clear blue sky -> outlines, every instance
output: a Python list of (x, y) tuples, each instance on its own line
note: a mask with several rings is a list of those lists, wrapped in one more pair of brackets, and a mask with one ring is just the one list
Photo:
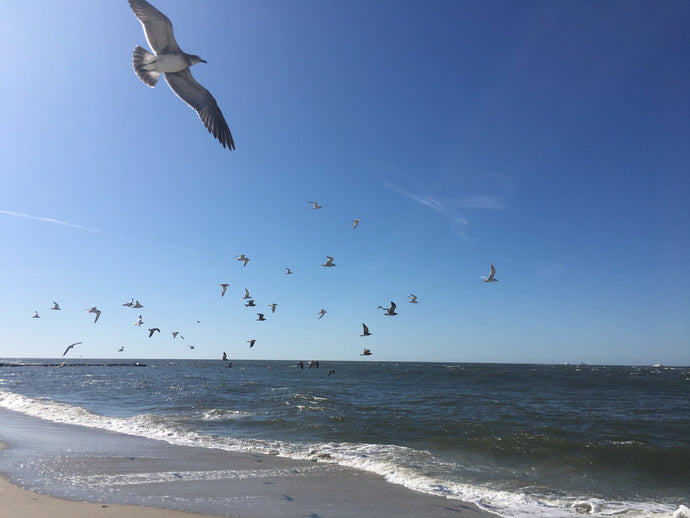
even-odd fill
[[(0, 192), (0, 357), (57, 357), (71, 342), (82, 341), (67, 358), (218, 358), (225, 350), (231, 358), (353, 360), (367, 346), (374, 360), (652, 364), (690, 364), (690, 4), (686, 1), (437, 1), (153, 1), (172, 21), (179, 46), (209, 61), (192, 67), (193, 76), (213, 93), (232, 130), (237, 151), (224, 150), (163, 80), (152, 90), (135, 76), (130, 61), (135, 44), (147, 47), (143, 29), (125, 1), (8, 1), (0, 2), (0, 39), (3, 49)], [(268, 319), (261, 323), (241, 299), (247, 287)], [(390, 318), (376, 307), (396, 301), (399, 315)], [(497, 268), (498, 283), (481, 283), (492, 262)], [(139, 312), (121, 305), (132, 297), (146, 306)], [(93, 305), (103, 311), (98, 324), (85, 310)], [(235, 258), (243, 252), (252, 259), (245, 269)], [(162, 332), (149, 339), (147, 327), (159, 327)], [(374, 335), (360, 338), (364, 321)], [(322, 268), (328, 254), (338, 267)], [(314, 211), (307, 202), (318, 201), (324, 208)], [(219, 283), (231, 284), (221, 299)], [(141, 312), (145, 325), (132, 326)], [(51, 312), (52, 300), (64, 309)], [(177, 329), (186, 339), (171, 339)], [(412, 292), (420, 303), (407, 303)]]

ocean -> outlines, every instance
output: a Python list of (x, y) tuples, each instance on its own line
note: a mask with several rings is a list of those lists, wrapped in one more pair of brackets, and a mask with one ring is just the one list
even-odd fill
[(237, 361), (183, 360), (69, 360), (61, 367), (62, 360), (0, 360), (0, 407), (56, 422), (69, 423), (202, 448), (216, 448), (330, 462), (380, 474), (389, 481), (417, 491), (472, 502), (487, 510), (508, 517), (568, 517), (586, 512), (595, 515), (668, 516), (682, 505), (690, 506), (690, 368), (617, 366), (357, 362), (321, 362), (319, 366), (287, 361)]

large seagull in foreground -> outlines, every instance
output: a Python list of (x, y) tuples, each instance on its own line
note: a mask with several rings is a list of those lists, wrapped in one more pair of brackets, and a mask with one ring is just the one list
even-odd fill
[(136, 46), (133, 55), (133, 68), (141, 80), (150, 87), (155, 87), (161, 74), (165, 74), (165, 80), (176, 95), (195, 110), (210, 133), (225, 147), (236, 149), (227, 123), (213, 96), (194, 79), (189, 69), (192, 65), (207, 62), (196, 55), (188, 54), (182, 51), (175, 40), (171, 21), (162, 13), (145, 0), (129, 0), (130, 6), (143, 26), (148, 44), (155, 54), (152, 54), (140, 46)]

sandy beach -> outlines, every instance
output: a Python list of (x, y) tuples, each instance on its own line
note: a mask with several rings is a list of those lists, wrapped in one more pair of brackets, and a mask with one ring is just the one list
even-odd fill
[(0, 439), (6, 446), (0, 453), (0, 475), (7, 478), (0, 483), (0, 494), (3, 504), (0, 517), (31, 516), (53, 516), (155, 517), (230, 516), (237, 518), (279, 518), (307, 516), (325, 518), (405, 516), (444, 518), (495, 516), (471, 504), (454, 499), (420, 493), (386, 481), (381, 477), (324, 461), (294, 460), (279, 457), (174, 445), (161, 441), (102, 431), (85, 427), (50, 422), (3, 409), (0, 413)]

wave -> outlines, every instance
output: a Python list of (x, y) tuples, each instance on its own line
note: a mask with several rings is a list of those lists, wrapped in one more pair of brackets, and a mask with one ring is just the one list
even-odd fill
[[(510, 518), (575, 516), (584, 512), (597, 516), (611, 516), (621, 514), (633, 518), (640, 517), (669, 516), (676, 508), (665, 504), (650, 502), (615, 502), (573, 495), (567, 497), (550, 495), (538, 496), (465, 482), (447, 480), (431, 473), (440, 471), (447, 462), (427, 452), (396, 445), (349, 443), (295, 443), (256, 439), (244, 439), (203, 434), (190, 428), (190, 416), (145, 414), (128, 417), (112, 417), (95, 414), (81, 407), (44, 398), (32, 398), (0, 389), (0, 407), (52, 422), (77, 425), (146, 438), (162, 440), (175, 445), (222, 449), (230, 451), (276, 455), (295, 459), (328, 462), (380, 475), (387, 481), (416, 491), (474, 503), (485, 510)], [(253, 414), (211, 409), (200, 412), (199, 419), (204, 420), (242, 419)], [(682, 512), (683, 505), (675, 512)]]

